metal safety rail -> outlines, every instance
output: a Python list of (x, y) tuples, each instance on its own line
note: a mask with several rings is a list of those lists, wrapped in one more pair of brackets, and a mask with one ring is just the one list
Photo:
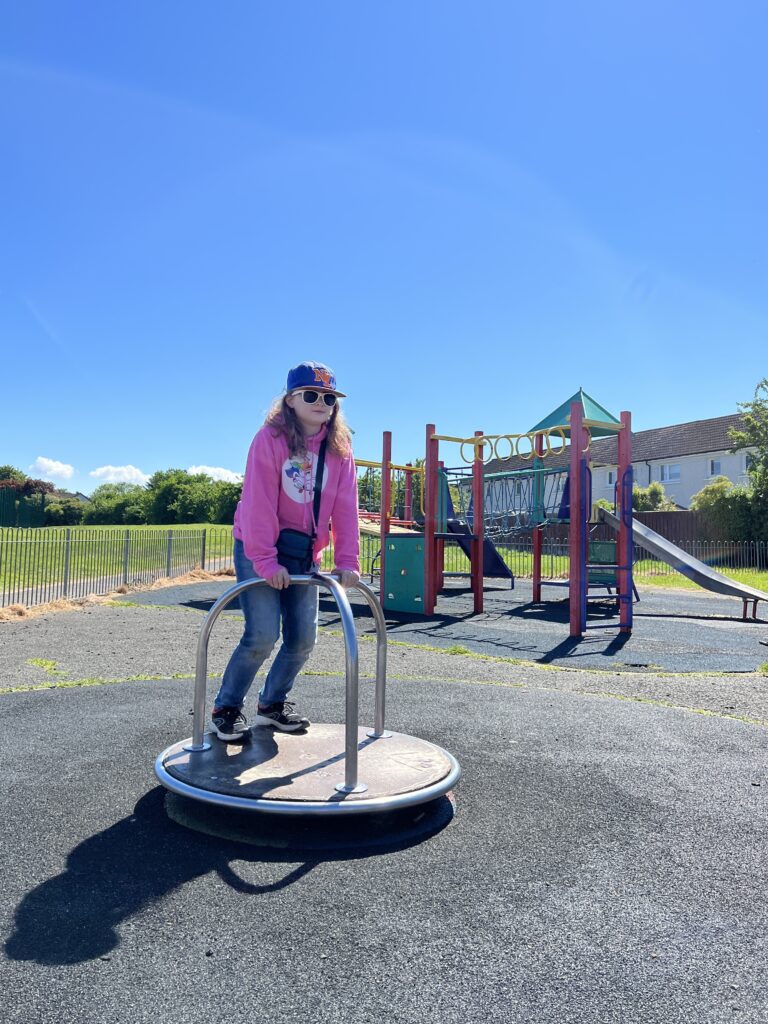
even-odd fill
[[(358, 781), (358, 756), (359, 670), (358, 647), (352, 610), (344, 589), (334, 576), (321, 573), (290, 576), (291, 585), (304, 585), (322, 587), (330, 591), (338, 606), (345, 644), (346, 689), (345, 696), (345, 782), (336, 787), (340, 793), (364, 793), (368, 786)], [(206, 616), (198, 639), (194, 691), (192, 742), (183, 746), (186, 751), (197, 752), (210, 749), (211, 745), (204, 737), (209, 639), (215, 622), (228, 605), (244, 591), (260, 586), (268, 586), (266, 580), (258, 578), (241, 582), (230, 588), (218, 598)], [(370, 738), (385, 738), (392, 735), (385, 731), (386, 640), (386, 620), (374, 592), (361, 581), (352, 586), (363, 595), (371, 609), (376, 627), (377, 640), (374, 729), (367, 732)]]

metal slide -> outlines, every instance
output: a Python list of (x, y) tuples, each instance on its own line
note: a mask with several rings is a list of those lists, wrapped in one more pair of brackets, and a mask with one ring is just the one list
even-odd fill
[[(735, 597), (743, 601), (745, 617), (747, 602), (753, 602), (753, 618), (756, 613), (756, 601), (768, 601), (768, 594), (734, 580), (693, 557), (645, 525), (633, 520), (633, 536), (634, 542), (669, 565), (701, 587), (726, 596)], [(599, 511), (600, 519), (617, 533), (621, 524), (619, 518), (602, 507)]]

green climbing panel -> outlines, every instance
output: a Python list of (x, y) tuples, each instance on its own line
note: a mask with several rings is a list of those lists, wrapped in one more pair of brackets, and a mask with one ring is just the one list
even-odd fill
[[(616, 564), (617, 556), (617, 546), (616, 541), (606, 540), (608, 541), (589, 541), (588, 559), (591, 564)], [(617, 572), (612, 569), (589, 569), (589, 584), (617, 587)]]
[(389, 536), (386, 540), (385, 568), (382, 605), (387, 610), (424, 614), (425, 552), (424, 538), (420, 536)]

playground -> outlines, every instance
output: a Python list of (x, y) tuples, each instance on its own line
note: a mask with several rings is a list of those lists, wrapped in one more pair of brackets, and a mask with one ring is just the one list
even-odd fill
[[(390, 621), (388, 725), (436, 741), (459, 758), (464, 774), (455, 791), (455, 816), (419, 838), (404, 836), (387, 847), (373, 822), (355, 849), (293, 849), (278, 830), (273, 847), (193, 831), (170, 818), (151, 766), (155, 753), (189, 730), (194, 651), (204, 613), (228, 584), (202, 583), (137, 594), (90, 610), (3, 624), (2, 673), (3, 852), (4, 1020), (41, 1022), (181, 1021), (222, 1015), (272, 1021), (449, 1021), (624, 1022), (630, 1005), (634, 1021), (758, 1021), (764, 1018), (766, 765), (768, 681), (735, 658), (732, 671), (708, 674), (703, 643), (697, 672), (675, 675), (609, 661), (604, 672), (535, 662), (535, 652), (516, 652), (522, 664), (498, 659), (513, 654), (494, 620), (494, 596), (510, 597), (489, 582), (483, 616), (472, 615), (472, 591), (458, 590), (437, 603), (462, 602), (468, 614), (434, 621), (427, 635), (420, 624)], [(296, 687), (315, 719), (339, 723), (344, 719), (343, 664), (335, 605), (323, 599), (319, 645)], [(722, 599), (663, 593), (663, 601), (678, 601), (696, 631), (696, 609), (712, 609), (712, 634), (724, 659), (737, 629), (759, 650), (765, 627), (719, 616)], [(374, 651), (371, 619), (355, 600), (361, 647), (361, 721), (373, 721)], [(220, 618), (210, 651), (210, 672), (219, 674), (242, 626), (238, 612)], [(567, 634), (567, 615), (562, 613), (551, 639)], [(536, 637), (541, 623), (529, 623), (524, 633)]]
[[(207, 744), (201, 715), (243, 627), (231, 580), (199, 582), (137, 592), (74, 611), (2, 623), (3, 906), (4, 1020), (39, 1024), (240, 1018), (262, 1021), (547, 1022), (759, 1022), (768, 1011), (764, 982), (768, 683), (768, 630), (756, 598), (689, 563), (684, 569), (723, 589), (698, 592), (634, 588), (629, 414), (617, 418), (580, 401), (522, 435), (439, 435), (428, 425), (424, 466), (394, 466), (385, 440), (382, 460), (359, 465), (381, 484), (363, 518), (382, 543), (372, 585), (343, 592), (330, 577), (294, 577), (295, 586), (322, 583), (319, 643), (297, 682), (297, 697), (310, 711), (322, 747), (260, 740), (244, 745)], [(620, 458), (611, 547), (599, 549), (589, 493), (589, 433), (611, 429), (618, 437)], [(569, 580), (547, 580), (536, 530), (568, 527)], [(503, 541), (533, 531), (534, 578), (514, 580), (499, 552)], [(531, 469), (488, 467), (510, 442)], [(469, 561), (466, 575), (449, 575), (445, 549), (457, 544)], [(458, 465), (444, 463), (439, 446), (458, 445)], [(377, 767), (369, 754), (379, 748), (393, 755)]]
[[(607, 609), (613, 603), (616, 629), (624, 638), (632, 633), (635, 602), (640, 600), (634, 576), (635, 547), (647, 558), (663, 562), (705, 591), (740, 601), (742, 619), (757, 619), (759, 602), (768, 602), (768, 594), (733, 578), (698, 559), (634, 518), (631, 415), (627, 410), (616, 416), (581, 389), (524, 433), (449, 435), (438, 433), (434, 424), (426, 425), (424, 464), (397, 465), (391, 461), (392, 434), (384, 432), (381, 461), (358, 462), (362, 529), (379, 537), (378, 568), (382, 608), (396, 614), (432, 616), (450, 577), (467, 576), (473, 597), (472, 611), (483, 612), (486, 579), (507, 580), (513, 589), (516, 582), (505, 553), (527, 539), (532, 557), (532, 602), (545, 622), (549, 606), (555, 619), (559, 614), (551, 587), (567, 588), (569, 639), (580, 640), (587, 634), (591, 606), (595, 606), (601, 628), (607, 624)], [(592, 443), (595, 438), (615, 439), (614, 463), (603, 463), (614, 483), (613, 507), (593, 502), (593, 474), (602, 464), (594, 460)], [(545, 533), (558, 529), (568, 578), (545, 576), (543, 555)], [(446, 572), (446, 547), (458, 548), (468, 560), (468, 571)], [(450, 465), (441, 456), (447, 447), (453, 451)]]

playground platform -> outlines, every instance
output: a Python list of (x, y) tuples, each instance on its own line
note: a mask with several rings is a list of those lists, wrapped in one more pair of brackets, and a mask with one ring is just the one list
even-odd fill
[[(218, 583), (136, 593), (120, 604), (0, 625), (2, 686), (17, 688), (0, 694), (2, 929), (3, 1020), (11, 1024), (103, 1024), (241, 1019), (279, 1024), (392, 1021), (396, 1024), (581, 1024), (758, 1023), (768, 1015), (764, 977), (768, 908), (765, 892), (768, 775), (765, 678), (733, 668), (727, 677), (668, 678), (662, 672), (612, 660), (607, 671), (563, 671), (584, 665), (562, 651), (551, 662), (483, 660), (478, 654), (526, 659), (510, 645), (537, 638), (542, 623), (526, 617), (522, 591), (488, 590), (484, 617), (461, 616), (462, 593), (442, 596), (435, 623), (391, 623), (389, 725), (450, 748), (463, 766), (454, 817), (431, 835), (388, 846), (374, 840), (351, 851), (251, 845), (189, 831), (168, 818), (152, 767), (155, 754), (189, 728), (192, 682), (189, 676), (203, 609), (224, 589)], [(700, 612), (692, 633), (703, 674), (707, 644), (748, 634), (765, 662), (767, 626), (727, 619), (734, 602), (665, 592), (646, 634), (665, 617), (686, 636), (677, 600)], [(321, 636), (308, 673), (297, 682), (297, 698), (318, 721), (340, 721), (343, 715), (343, 666), (331, 608), (323, 603)], [(238, 614), (222, 620), (210, 667), (217, 672), (240, 629)], [(678, 682), (697, 689), (688, 708), (662, 703)], [(745, 702), (736, 712), (704, 703), (713, 690)], [(540, 648), (551, 655), (568, 629), (560, 622)], [(371, 679), (361, 679), (364, 715), (370, 711)], [(521, 625), (501, 629), (520, 601)], [(658, 699), (624, 699), (658, 686)], [(644, 593), (637, 617), (654, 609)], [(644, 622), (628, 644), (643, 640)], [(459, 645), (475, 654), (450, 654)], [(57, 667), (27, 664), (32, 657)]]

